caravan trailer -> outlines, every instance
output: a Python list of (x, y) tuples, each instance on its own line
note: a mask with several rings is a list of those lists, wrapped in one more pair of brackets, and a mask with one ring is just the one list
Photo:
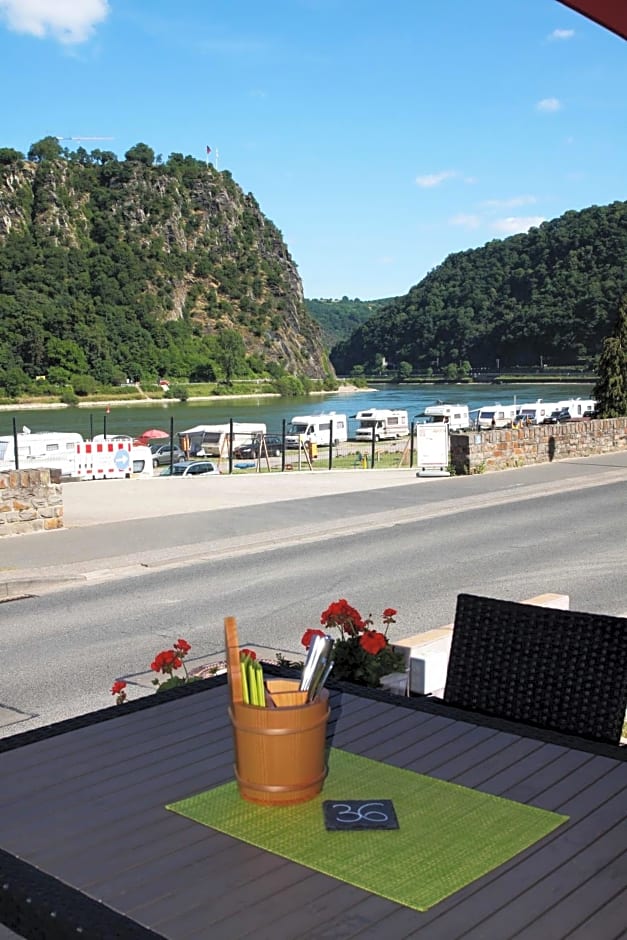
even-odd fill
[(544, 423), (545, 419), (555, 410), (557, 404), (550, 402), (544, 402), (539, 399), (535, 402), (531, 403), (524, 403), (517, 406), (517, 420), (523, 424), (533, 424), (538, 425)]
[(453, 404), (448, 404), (440, 401), (436, 404), (425, 408), (424, 416), (429, 419), (430, 423), (447, 423), (450, 431), (462, 431), (471, 427), (471, 422), (469, 409), (467, 405)]
[(595, 411), (597, 404), (596, 400), (592, 399), (585, 399), (578, 398), (560, 401), (553, 405), (553, 410), (557, 410), (568, 409), (572, 420), (578, 420), (582, 419), (584, 415), (588, 417)]
[[(231, 427), (230, 423), (210, 425), (198, 425), (178, 433), (180, 447), (183, 451), (191, 456), (211, 456), (216, 457), (227, 456), (229, 451)], [(237, 447), (250, 442), (255, 438), (266, 433), (266, 423), (251, 423), (233, 422), (233, 448)]]
[[(59, 469), (62, 475), (71, 476), (74, 472), (77, 449), (83, 442), (83, 438), (80, 434), (71, 432), (32, 432), (25, 428), (17, 435), (17, 456), (20, 469), (33, 468), (52, 468)], [(14, 435), (0, 436), (0, 469), (14, 469), (16, 465)]]
[(499, 403), (483, 406), (479, 410), (477, 416), (477, 428), (482, 429), (501, 428), (510, 427), (516, 418), (517, 407), (513, 405), (503, 405)]
[(355, 417), (359, 424), (354, 437), (358, 441), (372, 441), (374, 435), (375, 440), (397, 439), (408, 435), (409, 431), (408, 412), (404, 410), (376, 409), (358, 412)]
[(348, 440), (348, 420), (346, 415), (333, 412), (310, 415), (294, 416), (289, 423), (285, 438), (286, 448), (297, 448), (308, 442), (314, 444), (325, 446), (329, 445), (332, 426), (332, 443), (337, 444)]

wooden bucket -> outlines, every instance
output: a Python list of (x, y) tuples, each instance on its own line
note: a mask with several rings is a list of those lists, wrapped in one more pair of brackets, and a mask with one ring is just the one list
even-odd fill
[(235, 624), (229, 617), (230, 643), (227, 636), (227, 651), (231, 650), (229, 659), (229, 682), (233, 678), (229, 715), (232, 723), (235, 753), (235, 774), (241, 797), (253, 803), (277, 805), (295, 804), (312, 799), (320, 793), (327, 772), (326, 761), (326, 734), (329, 712), (328, 691), (324, 688), (312, 703), (301, 702), (307, 693), (300, 693), (298, 680), (277, 679), (266, 681), (268, 707), (262, 707), (244, 704), (238, 689), (239, 659), (235, 670), (234, 640)]
[[(232, 702), (229, 709), (235, 746), (235, 776), (241, 797), (253, 803), (273, 804), (277, 806), (311, 800), (320, 793), (327, 773), (326, 760), (326, 737), (329, 712), (329, 692), (324, 688), (315, 701), (302, 705), (280, 705), (276, 708), (260, 708), (240, 702)], [(293, 692), (298, 693), (298, 681), (293, 681)], [(288, 691), (280, 691), (277, 696), (293, 694)]]

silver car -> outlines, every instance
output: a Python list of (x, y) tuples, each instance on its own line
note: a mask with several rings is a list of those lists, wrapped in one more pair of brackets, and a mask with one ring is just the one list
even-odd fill
[(172, 474), (169, 467), (162, 471), (161, 476), (171, 476), (181, 477), (205, 475), (216, 475), (220, 474), (220, 470), (212, 461), (204, 460), (190, 460), (185, 461), (179, 461), (172, 466)]

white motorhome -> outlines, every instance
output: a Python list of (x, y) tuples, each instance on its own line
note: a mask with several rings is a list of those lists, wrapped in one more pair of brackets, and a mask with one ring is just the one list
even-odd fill
[(517, 406), (517, 419), (520, 423), (529, 424), (542, 424), (547, 417), (556, 409), (556, 404), (552, 402), (545, 402), (539, 399), (535, 402), (531, 403), (523, 403)]
[[(210, 425), (198, 425), (178, 433), (180, 447), (191, 456), (227, 456), (229, 451), (231, 427), (230, 423)], [(266, 434), (267, 429), (265, 423), (253, 423), (233, 422), (233, 448), (250, 442), (256, 437)]]
[(447, 423), (450, 431), (459, 431), (468, 429), (471, 425), (470, 413), (467, 405), (453, 404), (449, 404), (442, 402), (438, 402), (437, 404), (425, 407), (424, 416), (429, 419), (430, 423)]
[(516, 419), (517, 406), (513, 405), (503, 405), (499, 403), (483, 406), (478, 410), (477, 419), (477, 427), (480, 429), (503, 428), (511, 426)]
[(346, 415), (333, 412), (314, 415), (293, 416), (288, 425), (285, 439), (287, 448), (299, 447), (308, 443), (314, 443), (318, 445), (327, 445), (348, 441), (348, 420)]
[(568, 408), (572, 419), (576, 420), (586, 415), (588, 418), (592, 412), (596, 409), (597, 402), (593, 399), (585, 399), (577, 398), (556, 402), (553, 406), (553, 410), (560, 410)]
[(408, 411), (402, 410), (377, 409), (372, 409), (358, 412), (355, 417), (359, 424), (354, 437), (358, 441), (372, 441), (374, 435), (375, 440), (394, 439), (409, 435)]
[[(17, 436), (17, 456), (20, 469), (35, 468), (58, 468), (63, 476), (73, 475), (77, 448), (83, 441), (81, 434), (70, 432), (33, 432), (24, 428)], [(14, 469), (16, 465), (15, 444), (13, 435), (0, 436), (0, 469)]]

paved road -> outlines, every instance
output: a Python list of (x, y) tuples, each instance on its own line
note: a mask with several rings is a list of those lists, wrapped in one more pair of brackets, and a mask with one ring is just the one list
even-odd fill
[[(149, 496), (161, 492), (148, 481), (128, 481), (122, 488), (110, 482), (73, 484), (77, 505), (69, 507), (67, 531), (9, 538), (0, 544), (4, 566), (11, 554), (13, 579), (31, 577), (37, 596), (0, 605), (0, 644), (6, 665), (0, 680), (0, 736), (110, 704), (108, 689), (114, 677), (144, 672), (156, 651), (182, 632), (201, 661), (221, 648), (222, 616), (236, 614), (244, 643), (262, 642), (271, 649), (297, 649), (302, 627), (316, 625), (321, 608), (343, 594), (364, 611), (391, 604), (403, 612), (393, 639), (450, 621), (457, 594), (464, 589), (516, 600), (551, 589), (571, 596), (574, 607), (627, 614), (625, 523), (626, 453), (550, 466), (466, 478), (438, 480), (365, 473), (352, 477), (362, 488), (347, 492), (350, 477), (307, 482), (307, 498), (296, 499), (287, 488), (297, 482), (274, 479), (255, 491), (215, 490), (208, 485), (229, 480), (191, 481), (184, 491), (185, 481), (170, 481), (158, 506)], [(97, 521), (112, 493), (135, 494), (128, 508), (141, 518), (103, 524)], [(47, 594), (44, 576), (79, 574), (76, 584), (58, 586)], [(134, 694), (150, 689), (144, 676)]]
[(376, 471), (365, 470), (170, 480), (165, 478), (79, 482), (63, 484), (65, 528), (58, 531), (0, 538), (0, 597), (41, 590), (61, 579), (76, 578), (83, 580), (111, 573), (228, 554), (241, 550), (264, 549), (280, 542), (313, 540), (481, 507), (486, 500), (504, 503), (550, 493), (564, 493), (627, 480), (627, 451), (468, 477), (417, 478), (413, 470)]

